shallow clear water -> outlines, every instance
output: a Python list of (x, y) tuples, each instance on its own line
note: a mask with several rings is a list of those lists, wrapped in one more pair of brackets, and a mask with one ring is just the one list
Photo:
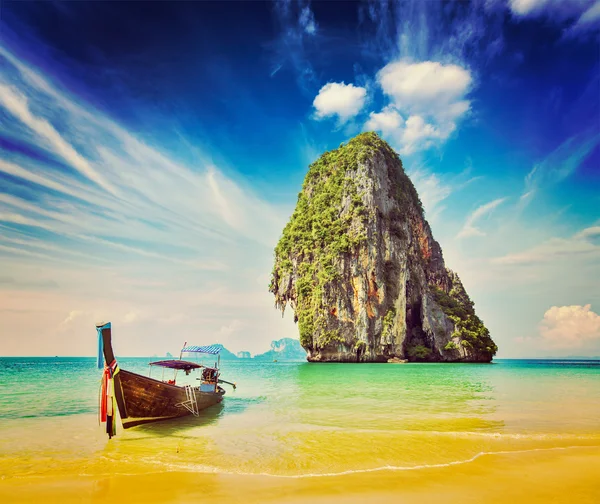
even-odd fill
[[(600, 445), (600, 361), (548, 361), (500, 360), (492, 364), (317, 364), (290, 362), (223, 361), (222, 378), (239, 383), (235, 392), (229, 386), (223, 403), (202, 412), (199, 418), (191, 417), (123, 430), (119, 425), (117, 437), (109, 441), (97, 421), (98, 386), (101, 373), (92, 358), (0, 358), (0, 474), (11, 476), (73, 472), (77, 474), (138, 473), (149, 469), (300, 476), (376, 470), (387, 467), (402, 469), (460, 463), (484, 453)], [(120, 367), (147, 375), (149, 358), (120, 358)]]

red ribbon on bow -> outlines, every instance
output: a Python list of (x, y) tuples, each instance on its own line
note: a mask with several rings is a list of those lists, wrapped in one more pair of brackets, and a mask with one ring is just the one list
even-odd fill
[(114, 387), (112, 381), (113, 376), (117, 371), (117, 363), (115, 359), (107, 367), (105, 364), (103, 375), (101, 381), (100, 413), (100, 421), (103, 423), (107, 421), (107, 416), (114, 416), (115, 412)]

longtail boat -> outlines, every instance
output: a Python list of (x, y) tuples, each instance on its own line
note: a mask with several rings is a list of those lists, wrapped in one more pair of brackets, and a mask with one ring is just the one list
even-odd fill
[[(236, 388), (235, 384), (221, 379), (219, 370), (221, 345), (203, 346), (184, 346), (180, 354), (180, 359), (159, 361), (150, 363), (150, 371), (154, 365), (163, 369), (163, 375), (161, 379), (145, 376), (119, 368), (112, 349), (111, 322), (96, 325), (98, 336), (98, 368), (102, 370), (102, 363), (104, 359), (104, 373), (101, 381), (100, 404), (100, 422), (106, 422), (106, 431), (110, 438), (116, 434), (116, 415), (118, 410), (124, 429), (143, 424), (190, 415), (198, 416), (199, 412), (222, 401), (225, 391), (218, 383), (227, 383)], [(182, 355), (187, 352), (202, 354), (217, 355), (217, 362), (211, 367), (193, 362), (182, 360)], [(200, 369), (201, 373), (199, 385), (177, 385), (176, 380), (178, 371), (182, 371), (187, 375)], [(164, 380), (164, 372), (167, 368), (174, 371), (173, 379)]]

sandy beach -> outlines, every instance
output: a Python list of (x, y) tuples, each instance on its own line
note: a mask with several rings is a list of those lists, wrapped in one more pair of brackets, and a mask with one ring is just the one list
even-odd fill
[(4, 502), (34, 502), (38, 501), (67, 503), (119, 501), (132, 502), (196, 502), (207, 500), (224, 504), (238, 502), (289, 503), (391, 503), (395, 502), (412, 503), (478, 503), (530, 503), (534, 502), (595, 503), (600, 499), (600, 487), (597, 470), (600, 465), (600, 447), (576, 447), (483, 455), (470, 462), (448, 466), (399, 471), (389, 470), (333, 476), (305, 477), (286, 477), (203, 474), (187, 472), (168, 472), (139, 475), (85, 476), (75, 478), (68, 476), (10, 478), (0, 481), (0, 499)]

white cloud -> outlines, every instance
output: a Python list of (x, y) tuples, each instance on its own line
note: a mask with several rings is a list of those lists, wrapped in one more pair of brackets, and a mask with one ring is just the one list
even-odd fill
[(379, 113), (373, 112), (369, 113), (369, 118), (365, 124), (365, 130), (372, 131), (379, 131), (385, 135), (390, 135), (400, 131), (400, 128), (404, 126), (405, 121), (398, 111), (393, 106), (389, 105)]
[[(433, 116), (437, 116), (437, 109), (443, 109), (456, 103), (462, 101), (462, 97), (468, 92), (472, 83), (472, 78), (469, 71), (457, 65), (446, 65), (433, 61), (427, 61), (415, 63), (399, 61), (387, 65), (379, 71), (377, 78), (384, 92), (392, 98), (396, 106), (401, 110), (407, 109), (426, 113)], [(459, 107), (464, 109), (464, 104)]]
[(567, 31), (572, 33), (576, 31), (581, 31), (591, 29), (596, 26), (600, 18), (600, 1), (596, 0), (509, 0), (509, 6), (511, 11), (516, 18), (530, 18), (543, 17), (568, 26)]
[(544, 341), (555, 348), (580, 348), (592, 342), (597, 342), (600, 338), (600, 316), (591, 310), (591, 304), (583, 306), (578, 305), (568, 306), (553, 306), (545, 312), (543, 320), (539, 323), (539, 332)]
[(337, 116), (341, 124), (344, 123), (354, 116), (358, 114), (365, 104), (366, 96), (366, 89), (352, 84), (330, 82), (323, 86), (313, 101), (313, 105), (315, 109), (315, 117), (319, 119), (328, 117)]
[(426, 148), (433, 144), (437, 140), (441, 140), (446, 139), (454, 128), (454, 124), (443, 129), (425, 121), (422, 116), (412, 115), (406, 121), (404, 130), (402, 132), (401, 139), (403, 146), (401, 153), (410, 154), (420, 146)]
[(509, 0), (509, 4), (512, 11), (516, 14), (520, 16), (524, 16), (529, 14), (540, 10), (549, 3), (550, 0)]
[(552, 238), (542, 243), (522, 252), (508, 254), (504, 256), (494, 258), (491, 260), (492, 264), (513, 265), (527, 265), (551, 262), (551, 261), (563, 259), (569, 259), (576, 256), (597, 258), (600, 257), (600, 245), (595, 244), (593, 239), (600, 236), (600, 226), (595, 226), (586, 228), (569, 238)]
[(600, 226), (591, 226), (593, 227), (586, 228), (579, 232), (574, 235), (574, 238), (579, 240), (580, 239), (586, 240), (592, 238), (600, 237)]
[(486, 233), (475, 226), (478, 220), (492, 212), (495, 208), (504, 202), (507, 198), (500, 198), (480, 206), (468, 216), (464, 225), (460, 232), (458, 233), (457, 238), (464, 238), (476, 236), (485, 236)]
[(470, 108), (470, 102), (464, 98), (471, 88), (473, 80), (469, 71), (457, 65), (444, 65), (438, 62), (428, 61), (413, 63), (405, 61), (398, 61), (386, 65), (377, 75), (377, 79), (382, 89), (392, 102), (379, 113), (372, 112), (363, 129), (378, 131), (399, 150), (401, 154), (411, 154), (418, 150), (423, 150), (442, 143), (456, 130), (457, 122)]
[(393, 106), (389, 105), (378, 113), (372, 112), (364, 126), (363, 130), (368, 131), (378, 131), (402, 154), (408, 155), (420, 150), (430, 147), (439, 141), (447, 139), (455, 128), (454, 124), (450, 123), (446, 124), (442, 127), (429, 123), (421, 116), (417, 115), (411, 115), (405, 120)]

